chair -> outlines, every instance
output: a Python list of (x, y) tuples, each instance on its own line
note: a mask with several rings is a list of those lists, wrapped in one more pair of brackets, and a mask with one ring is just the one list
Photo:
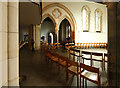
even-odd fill
[(59, 56), (59, 61), (58, 62), (61, 66), (66, 67), (67, 65), (67, 60), (68, 58), (61, 56)]
[(104, 64), (103, 57), (103, 53), (96, 52), (92, 52), (92, 61), (97, 61), (101, 62), (101, 66), (103, 71), (103, 65), (104, 67), (103, 62)]
[(83, 57), (82, 55), (83, 62), (84, 64), (84, 60), (90, 60), (90, 65), (91, 67), (93, 63), (92, 62), (92, 53), (87, 51), (82, 51), (82, 53)]
[(91, 43), (91, 48), (95, 48), (94, 43)]
[(94, 48), (97, 48), (97, 43), (94, 43)]
[(86, 45), (87, 50), (89, 47), (89, 43), (86, 43), (87, 47)]
[(107, 48), (107, 43), (104, 43), (104, 48)]
[(78, 47), (78, 43), (75, 43), (74, 47), (75, 45), (76, 49)]
[(101, 43), (99, 43), (99, 48), (101, 48)]
[(52, 55), (53, 56), (52, 52), (48, 51), (47, 51), (45, 55), (46, 57), (46, 62), (50, 62), (48, 61), (51, 60)]
[(58, 47), (56, 45), (52, 45), (51, 47), (51, 51), (52, 50), (56, 51), (56, 47)]
[(96, 43), (96, 48), (99, 48), (99, 43)]
[(78, 88), (79, 84), (79, 75), (78, 66), (78, 62), (74, 62), (74, 61), (68, 59), (67, 62), (66, 75), (66, 80), (70, 79), (69, 78), (69, 73), (73, 75), (73, 76), (76, 75), (77, 77), (77, 88)]
[(82, 49), (85, 49), (85, 43), (81, 43)]
[(56, 63), (58, 63), (59, 59), (58, 56), (60, 56), (56, 53), (50, 53), (52, 54), (50, 58), (51, 60), (52, 61)]
[(78, 43), (78, 47), (80, 50), (81, 46), (81, 43)]
[(69, 48), (69, 59), (71, 59), (71, 54), (72, 56), (73, 59), (71, 60), (75, 61), (75, 55), (74, 48)]
[(80, 50), (78, 50), (74, 48), (70, 48), (69, 51), (69, 59), (72, 59), (70, 58), (72, 54), (73, 59), (71, 60), (75, 61), (75, 57), (77, 57), (77, 61), (79, 61), (81, 56), (80, 54)]
[[(85, 80), (85, 85), (87, 88), (87, 80), (88, 80), (98, 85), (98, 88), (100, 88), (100, 79), (99, 68), (97, 68), (83, 64), (84, 63), (80, 63), (80, 88), (81, 88), (81, 77), (83, 77), (83, 87), (84, 85), (84, 78)], [(84, 72), (83, 70), (84, 68)]]
[[(60, 66), (61, 66), (66, 69), (67, 67), (67, 62), (68, 58), (61, 56), (59, 56), (58, 64), (59, 64), (58, 70), (60, 73)], [(70, 65), (71, 64), (68, 64), (68, 68)]]
[(76, 49), (74, 49), (75, 55), (76, 59), (77, 57), (77, 62), (80, 61), (80, 57), (82, 57), (82, 55), (80, 55), (80, 50)]
[(58, 64), (59, 59), (58, 56), (60, 56), (56, 53), (54, 53), (50, 51), (48, 51), (48, 53), (46, 55), (46, 62), (47, 62), (51, 61), (51, 63), (52, 61), (51, 66), (53, 62), (57, 64)]
[(77, 48), (80, 48), (80, 43), (77, 43)]
[(57, 43), (57, 48), (59, 48), (63, 46), (59, 44), (61, 43)]
[(104, 53), (104, 71), (105, 69), (105, 62), (108, 62), (108, 54)]
[(92, 48), (92, 43), (89, 43), (89, 44), (88, 48)]

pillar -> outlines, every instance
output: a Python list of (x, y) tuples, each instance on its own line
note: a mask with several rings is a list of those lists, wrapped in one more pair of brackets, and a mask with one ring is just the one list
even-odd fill
[(58, 33), (59, 29), (59, 28), (57, 24), (55, 26), (55, 38), (56, 36), (55, 40), (58, 44), (59, 41), (59, 31)]
[(5, 2), (0, 2), (0, 88), (3, 86), (8, 86), (8, 58), (7, 49), (8, 51), (7, 46), (7, 42), (8, 44), (7, 39), (8, 39), (7, 36), (7, 31), (8, 33), (7, 28), (7, 3)]
[(34, 25), (33, 28), (33, 34), (34, 42), (34, 46), (35, 50), (39, 50), (40, 48), (40, 33), (41, 25)]
[(59, 43), (59, 30), (57, 30), (57, 43)]
[(18, 44), (19, 40), (19, 31), (18, 29), (19, 25), (18, 20), (19, 22), (19, 3), (17, 2), (8, 2), (8, 85), (11, 86), (19, 86), (19, 42)]
[(120, 27), (119, 29), (120, 22), (120, 18), (119, 20), (120, 14), (120, 3), (118, 2), (109, 2), (108, 5), (108, 51), (109, 55), (108, 60), (108, 83), (110, 87), (115, 87), (119, 86), (120, 82), (120, 72), (119, 70), (120, 66)]
[(117, 5), (117, 46), (118, 48), (119, 47), (118, 49), (117, 47), (117, 61), (116, 60), (117, 64), (117, 86), (120, 86), (119, 83), (120, 85), (120, 69), (119, 71), (120, 67), (120, 41), (119, 37), (120, 39), (120, 2), (118, 2)]

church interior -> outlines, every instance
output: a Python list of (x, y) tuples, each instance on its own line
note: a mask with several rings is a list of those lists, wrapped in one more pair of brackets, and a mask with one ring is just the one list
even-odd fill
[(120, 65), (119, 55), (120, 51), (120, 37), (119, 33), (120, 33), (119, 27), (120, 21), (120, 1), (106, 0), (91, 0), (67, 1), (60, 1), (56, 2), (55, 0), (51, 1), (27, 0), (23, 2), (18, 0), (12, 2), (8, 0), (0, 2), (0, 63), (0, 87), (12, 86), (19, 87), (45, 87), (49, 88), (53, 87), (64, 88), (62, 87), (68, 88), (72, 88), (90, 87), (94, 88), (99, 87), (97, 88), (106, 87), (119, 87), (120, 79), (120, 73), (119, 69)]

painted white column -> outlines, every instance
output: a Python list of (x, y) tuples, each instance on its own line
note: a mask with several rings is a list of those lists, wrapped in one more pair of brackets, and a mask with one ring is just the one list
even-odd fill
[(6, 2), (2, 3), (4, 2), (0, 2), (0, 88), (3, 86), (7, 86), (8, 84), (8, 61), (7, 57), (8, 59), (7, 49), (8, 51), (7, 46), (7, 42), (8, 44), (7, 39), (8, 39), (7, 36), (7, 3)]
[(18, 41), (19, 37), (19, 28), (18, 30), (19, 26), (19, 19), (18, 21), (19, 17), (19, 3), (17, 2), (8, 2), (8, 85), (11, 86), (19, 86), (19, 39)]
[(34, 46), (35, 50), (39, 50), (40, 48), (40, 33), (41, 25), (34, 25), (33, 30), (34, 43)]

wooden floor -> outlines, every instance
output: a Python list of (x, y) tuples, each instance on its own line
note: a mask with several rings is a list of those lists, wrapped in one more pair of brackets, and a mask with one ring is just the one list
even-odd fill
[[(24, 47), (20, 49), (20, 75), (24, 75), (26, 76), (26, 80), (21, 83), (21, 86), (45, 86), (49, 88), (50, 87), (54, 86), (58, 87), (63, 86), (61, 87), (68, 86), (76, 86), (77, 84), (76, 76), (74, 77), (73, 78), (71, 74), (70, 77), (70, 78), (67, 83), (65, 77), (65, 70), (61, 68), (61, 71), (58, 75), (58, 69), (56, 65), (54, 63), (52, 67), (51, 68), (51, 64), (46, 63), (45, 59), (44, 52), (38, 51), (33, 52), (29, 50), (27, 45), (25, 46)], [(95, 66), (98, 67), (100, 68), (101, 79), (101, 85), (104, 86), (106, 85), (107, 75), (107, 69), (106, 67), (106, 71), (102, 71), (102, 69), (100, 67), (100, 63), (99, 62), (95, 62)], [(57, 49), (59, 50), (55, 51), (61, 55), (68, 57), (68, 52), (67, 52), (63, 49)], [(84, 50), (97, 51), (95, 50), (102, 52), (107, 52), (107, 50), (101, 49), (86, 49)], [(88, 86), (92, 86), (92, 88), (96, 86), (95, 84), (88, 81)], [(85, 61), (85, 64), (89, 64), (89, 62), (87, 61)], [(80, 49), (83, 50), (85, 49)]]

